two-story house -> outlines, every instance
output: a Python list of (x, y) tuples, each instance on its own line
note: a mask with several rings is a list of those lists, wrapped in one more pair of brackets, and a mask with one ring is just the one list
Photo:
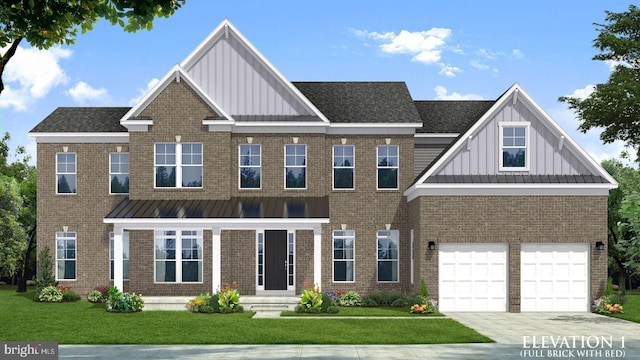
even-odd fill
[(116, 108), (92, 107), (57, 108), (31, 131), (38, 148), (38, 249), (47, 246), (54, 250), (57, 281), (82, 293), (111, 282), (123, 290), (152, 295), (193, 295), (217, 290), (222, 284), (236, 281), (242, 295), (298, 294), (307, 282), (328, 291), (417, 291), (423, 279), (443, 311), (589, 311), (592, 300), (602, 294), (607, 275), (607, 195), (617, 183), (516, 83), (494, 101), (414, 101), (404, 82), (290, 82), (229, 22), (224, 20), (187, 58), (168, 72), (135, 106)]

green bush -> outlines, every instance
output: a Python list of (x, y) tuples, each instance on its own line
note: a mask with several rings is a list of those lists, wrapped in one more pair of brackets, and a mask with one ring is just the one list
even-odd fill
[(92, 303), (100, 303), (104, 302), (104, 298), (101, 292), (97, 290), (92, 290), (92, 291), (88, 293), (87, 298), (88, 301)]
[(420, 296), (422, 296), (424, 298), (429, 298), (429, 294), (427, 289), (426, 284), (424, 279), (421, 279)]
[(62, 291), (55, 286), (54, 286), (49, 285), (42, 289), (38, 296), (38, 300), (42, 302), (61, 302), (63, 299), (63, 295)]
[(347, 291), (347, 292), (341, 295), (339, 299), (339, 305), (345, 307), (360, 306), (361, 304), (361, 299), (360, 295), (356, 292), (352, 291)]
[(339, 312), (339, 308), (337, 306), (333, 306), (333, 305), (327, 308), (326, 312), (330, 314), (335, 314)]
[(391, 303), (391, 306), (396, 307), (401, 307), (408, 306), (412, 303), (411, 302), (408, 296), (401, 296), (397, 298)]
[(375, 299), (368, 297), (364, 297), (362, 300), (361, 306), (366, 307), (374, 307), (378, 306), (378, 304), (375, 300)]
[(335, 305), (334, 304), (333, 301), (329, 295), (323, 294), (322, 297), (321, 312), (328, 312), (328, 308)]
[(142, 295), (136, 294), (122, 293), (117, 287), (113, 286), (109, 288), (107, 302), (107, 306), (106, 310), (109, 312), (117, 312), (128, 313), (141, 311), (144, 306), (144, 300)]
[(44, 288), (51, 286), (55, 287), (57, 283), (55, 279), (54, 266), (53, 260), (51, 256), (49, 247), (45, 245), (40, 252), (38, 258), (38, 264), (37, 273), (35, 281), (36, 289), (36, 294), (40, 294)]
[(240, 301), (240, 295), (237, 289), (237, 287), (235, 280), (230, 287), (226, 284), (222, 287), (218, 293), (218, 299), (219, 309), (221, 313), (243, 312), (243, 307), (239, 305)]
[(75, 302), (80, 300), (81, 299), (80, 295), (71, 290), (65, 290), (67, 291), (62, 291), (62, 302)]
[(301, 305), (305, 307), (307, 312), (320, 312), (323, 301), (323, 296), (319, 289), (314, 287), (310, 287), (303, 290), (301, 294), (301, 301), (300, 299)]

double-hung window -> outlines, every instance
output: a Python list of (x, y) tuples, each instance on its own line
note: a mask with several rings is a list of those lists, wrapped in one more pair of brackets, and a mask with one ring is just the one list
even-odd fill
[(499, 166), (500, 171), (529, 171), (529, 122), (499, 122), (500, 145)]
[(239, 185), (241, 189), (261, 189), (261, 145), (257, 144), (241, 144), (239, 147)]
[(76, 262), (77, 258), (76, 245), (77, 236), (75, 232), (56, 232), (56, 280), (76, 280)]
[(399, 162), (398, 149), (398, 145), (379, 145), (377, 148), (377, 189), (398, 189), (398, 167)]
[(203, 160), (203, 151), (201, 143), (155, 143), (155, 186), (158, 188), (168, 187), (179, 188), (201, 188), (202, 184), (203, 172), (202, 168)]
[(352, 230), (345, 230), (341, 231), (333, 231), (333, 282), (354, 282), (355, 260), (355, 256), (354, 252), (355, 248), (355, 232)]
[(306, 189), (306, 145), (302, 144), (301, 145), (295, 144), (287, 144), (285, 147), (285, 189)]
[(129, 153), (110, 153), (110, 194), (125, 194), (129, 193)]
[[(129, 280), (129, 232), (123, 232), (123, 280)], [(113, 280), (114, 276), (114, 233), (110, 231), (110, 241), (109, 245), (110, 255), (110, 280)]]
[(333, 189), (354, 189), (354, 173), (355, 169), (354, 158), (354, 145), (333, 145)]
[(377, 231), (377, 282), (398, 282), (399, 260), (399, 234), (398, 230)]
[(76, 189), (77, 170), (76, 165), (76, 154), (65, 152), (56, 154), (56, 173), (57, 179), (56, 194), (76, 194)]
[(155, 231), (155, 282), (162, 283), (202, 283), (202, 270), (203, 246), (202, 231), (181, 230), (183, 231)]

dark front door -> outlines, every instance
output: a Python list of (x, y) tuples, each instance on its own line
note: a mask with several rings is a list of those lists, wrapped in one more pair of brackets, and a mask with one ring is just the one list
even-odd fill
[(287, 290), (287, 230), (267, 230), (265, 233), (265, 290)]

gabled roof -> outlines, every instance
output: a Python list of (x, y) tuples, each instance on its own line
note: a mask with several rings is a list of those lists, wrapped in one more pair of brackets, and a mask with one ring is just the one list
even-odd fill
[(121, 124), (126, 127), (129, 124), (134, 124), (140, 120), (136, 119), (145, 108), (173, 81), (183, 81), (212, 108), (211, 109), (223, 119), (233, 121), (233, 119), (200, 88), (179, 65), (176, 65), (151, 89), (125, 114), (120, 119)]
[[(409, 201), (422, 194), (435, 194), (446, 195), (457, 190), (463, 190), (470, 194), (480, 194), (481, 189), (494, 189), (495, 183), (499, 183), (503, 194), (527, 194), (529, 187), (543, 190), (555, 186), (556, 194), (564, 193), (583, 194), (584, 190), (576, 189), (578, 182), (597, 190), (594, 194), (602, 195), (610, 189), (617, 187), (616, 181), (545, 112), (522, 88), (519, 84), (515, 83), (493, 103), (488, 110), (474, 123), (459, 135), (456, 140), (441, 153), (416, 179), (411, 187), (404, 192)], [(527, 182), (522, 178), (495, 176), (489, 176), (484, 182), (480, 177), (460, 176), (430, 179), (447, 164), (475, 133), (479, 129), (481, 129), (508, 101), (516, 102), (521, 101), (554, 133), (561, 139), (566, 147), (572, 148), (580, 160), (593, 173), (587, 178), (582, 177), (577, 178), (556, 177), (554, 183), (544, 181), (550, 178), (540, 177), (529, 177)], [(508, 187), (512, 179), (512, 188)]]
[(405, 83), (401, 82), (292, 82), (332, 123), (421, 123), (422, 121), (415, 106)]
[(32, 133), (98, 133), (121, 132), (127, 132), (127, 129), (120, 124), (119, 119), (131, 108), (127, 107), (59, 107), (50, 114), (30, 131)]
[(424, 100), (422, 101), (414, 101), (415, 106), (423, 122), (423, 127), (417, 130), (418, 133), (453, 133), (458, 134), (463, 132), (471, 126), (483, 115), (488, 111), (495, 102), (495, 100)]

